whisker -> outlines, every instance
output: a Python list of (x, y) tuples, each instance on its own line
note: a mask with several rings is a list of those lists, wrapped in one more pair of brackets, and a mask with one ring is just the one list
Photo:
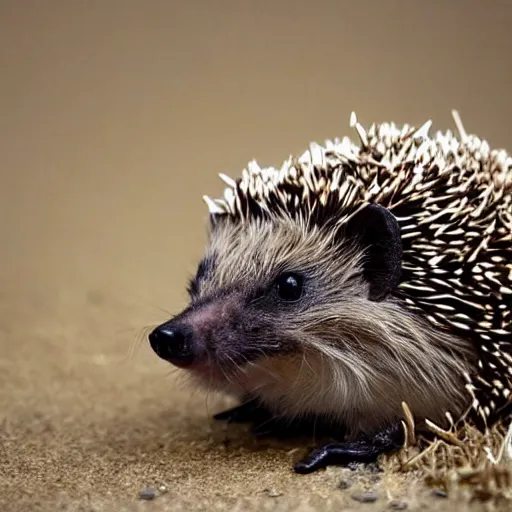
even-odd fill
[(124, 359), (126, 361), (131, 360), (137, 350), (139, 349), (143, 342), (148, 336), (151, 331), (156, 326), (152, 325), (148, 325), (142, 327), (137, 334), (130, 344)]

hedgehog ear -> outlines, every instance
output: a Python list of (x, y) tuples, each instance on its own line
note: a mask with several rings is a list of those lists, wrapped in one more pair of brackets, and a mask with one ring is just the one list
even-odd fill
[(376, 204), (369, 204), (348, 221), (345, 233), (349, 238), (357, 239), (365, 249), (364, 270), (364, 275), (370, 286), (369, 299), (373, 301), (382, 301), (399, 285), (401, 271), (402, 249), (400, 227), (395, 217), (388, 209)]

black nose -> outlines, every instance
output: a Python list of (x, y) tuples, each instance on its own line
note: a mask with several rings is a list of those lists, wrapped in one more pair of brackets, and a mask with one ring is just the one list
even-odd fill
[(148, 338), (151, 346), (155, 353), (160, 357), (178, 366), (185, 366), (191, 363), (194, 357), (192, 338), (192, 333), (187, 329), (164, 324), (154, 329), (150, 334)]

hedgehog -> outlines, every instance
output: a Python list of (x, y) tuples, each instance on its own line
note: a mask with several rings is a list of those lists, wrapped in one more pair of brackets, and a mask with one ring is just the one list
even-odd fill
[(311, 144), (301, 156), (289, 156), (279, 168), (262, 168), (253, 159), (237, 180), (220, 173), (226, 187), (220, 200), (204, 196), (209, 212), (208, 246), (188, 287), (190, 302), (184, 310), (155, 328), (149, 335), (149, 344), (159, 357), (186, 371), (195, 384), (233, 396), (240, 404), (215, 416), (216, 420), (252, 423), (256, 434), (284, 434), (294, 432), (329, 432), (334, 439), (317, 446), (294, 466), (295, 472), (304, 474), (332, 465), (373, 462), (380, 454), (396, 452), (404, 443), (404, 403), (419, 426), (428, 420), (444, 426), (449, 418), (467, 421), (484, 430), (499, 422), (510, 422), (512, 403), (512, 159), (505, 150), (491, 149), (487, 141), (466, 132), (457, 112), (453, 111), (456, 129), (430, 135), (432, 121), (418, 127), (387, 122), (363, 127), (353, 112), (349, 123), (359, 136), (357, 143), (348, 137)]

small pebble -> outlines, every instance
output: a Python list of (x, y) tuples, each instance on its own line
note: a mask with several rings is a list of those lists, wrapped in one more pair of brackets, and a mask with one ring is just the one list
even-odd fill
[(264, 492), (266, 492), (269, 497), (274, 498), (278, 497), (283, 495), (283, 493), (278, 491), (275, 489), (265, 489)]
[(357, 493), (352, 495), (353, 500), (365, 503), (375, 502), (376, 501), (378, 497), (376, 493), (372, 492), (364, 492), (360, 493)]
[(151, 500), (155, 499), (157, 495), (157, 491), (156, 489), (151, 487), (148, 487), (142, 490), (141, 490), (139, 494), (139, 498), (145, 500)]
[(341, 480), (338, 485), (338, 489), (343, 490), (345, 490), (351, 487), (352, 483), (346, 480)]
[(442, 498), (446, 498), (447, 496), (447, 492), (443, 489), (433, 489), (432, 494), (435, 496)]
[(391, 501), (389, 505), (389, 508), (393, 510), (404, 510), (408, 508), (408, 504), (406, 502), (398, 501)]

